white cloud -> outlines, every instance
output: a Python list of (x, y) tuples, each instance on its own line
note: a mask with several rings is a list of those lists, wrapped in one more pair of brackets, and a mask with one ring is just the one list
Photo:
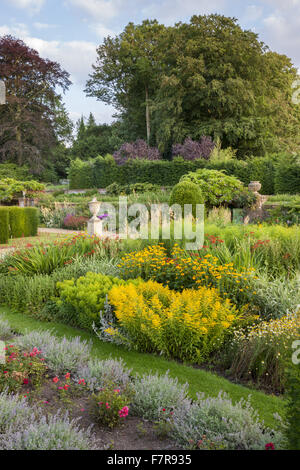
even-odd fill
[(106, 26), (100, 23), (96, 24), (92, 24), (88, 27), (95, 33), (96, 33), (98, 37), (102, 39), (108, 36), (114, 36), (119, 33), (118, 32), (106, 27)]
[(4, 25), (0, 26), (0, 36), (7, 35), (11, 35), (15, 37), (22, 38), (28, 35), (28, 29), (26, 25), (21, 23), (16, 23), (16, 24), (12, 26)]
[(262, 17), (263, 13), (263, 8), (256, 5), (248, 5), (246, 9), (244, 17), (246, 21), (256, 21)]
[(44, 23), (36, 22), (34, 23), (33, 24), (33, 25), (36, 29), (41, 30), (45, 30), (55, 28), (57, 27), (57, 25)]
[(109, 19), (113, 18), (117, 16), (119, 12), (119, 8), (123, 2), (122, 0), (68, 0), (68, 2), (71, 6), (76, 7), (82, 10), (95, 19)]
[(41, 9), (45, 2), (45, 0), (9, 0), (9, 3), (19, 8), (26, 9), (31, 13), (35, 13), (37, 12)]

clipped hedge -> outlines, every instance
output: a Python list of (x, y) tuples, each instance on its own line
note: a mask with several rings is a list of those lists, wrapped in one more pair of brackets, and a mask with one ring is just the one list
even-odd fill
[(295, 194), (300, 193), (300, 161), (299, 157), (289, 156), (282, 156), (276, 164), (276, 168), (274, 184), (275, 193), (280, 194)]
[(85, 162), (78, 159), (72, 162), (69, 171), (70, 189), (105, 188), (115, 182), (121, 185), (139, 183), (152, 183), (163, 187), (176, 185), (184, 174), (201, 169), (224, 170), (227, 175), (236, 177), (246, 186), (252, 181), (260, 181), (262, 185), (261, 194), (271, 195), (276, 192), (294, 194), (300, 191), (300, 166), (296, 157), (269, 156), (252, 158), (245, 161), (235, 160), (230, 160), (226, 162), (211, 162), (203, 159), (187, 161), (177, 156), (173, 161), (161, 160), (152, 161), (140, 160), (128, 160), (124, 165), (117, 165), (111, 155), (101, 157)]
[(9, 216), (9, 238), (16, 238), (33, 236), (37, 236), (39, 216), (37, 208), (29, 207), (24, 208), (20, 207), (11, 206), (7, 207)]
[(4, 207), (0, 207), (0, 243), (5, 245), (8, 241), (9, 237), (9, 213), (8, 208)]

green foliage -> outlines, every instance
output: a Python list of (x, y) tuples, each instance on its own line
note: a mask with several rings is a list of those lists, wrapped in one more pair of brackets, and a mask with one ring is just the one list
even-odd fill
[(92, 394), (92, 402), (94, 414), (97, 421), (102, 425), (113, 428), (121, 424), (128, 415), (129, 413), (129, 406), (132, 393), (130, 389), (120, 390), (114, 383), (108, 383), (96, 394)]
[(12, 178), (5, 178), (0, 180), (0, 200), (7, 201), (11, 200), (19, 194), (21, 196), (23, 192), (33, 192), (42, 191), (46, 188), (44, 185), (33, 180), (29, 181), (18, 181)]
[(9, 213), (8, 208), (4, 207), (0, 207), (0, 244), (5, 244), (8, 242), (9, 236)]
[(229, 176), (222, 172), (214, 170), (205, 169), (201, 170), (200, 169), (195, 172), (189, 173), (181, 178), (180, 182), (191, 182), (197, 185), (200, 189), (206, 202), (211, 206), (229, 205), (237, 193), (243, 191), (243, 185), (238, 179), (232, 176)]
[(94, 187), (93, 182), (93, 165), (90, 161), (84, 162), (78, 158), (72, 161), (68, 172), (68, 177), (70, 180), (70, 189), (86, 189)]
[(181, 206), (182, 210), (184, 210), (184, 204), (192, 204), (192, 212), (194, 217), (196, 217), (196, 204), (202, 204), (205, 202), (203, 194), (201, 190), (197, 184), (188, 181), (184, 181), (175, 185), (171, 193), (169, 205), (177, 204)]
[(281, 194), (287, 193), (292, 194), (300, 194), (300, 156), (295, 157), (289, 156), (282, 156), (276, 164), (275, 179), (274, 186), (275, 184), (275, 192)]
[(286, 431), (287, 436), (290, 450), (300, 450), (300, 364), (296, 365), (290, 366), (288, 373), (287, 393), (288, 397), (288, 411), (287, 415), (288, 421), (288, 427)]
[(11, 206), (8, 207), (9, 217), (10, 237), (15, 238), (35, 236), (37, 235), (39, 218), (38, 208), (27, 207), (25, 208)]
[(100, 311), (103, 310), (106, 297), (108, 293), (114, 285), (123, 285), (127, 282), (114, 277), (90, 272), (76, 280), (72, 279), (57, 283), (59, 298), (57, 298), (56, 302), (60, 310), (67, 309), (69, 320), (71, 324), (84, 328), (91, 329), (94, 322), (98, 324)]
[(0, 180), (4, 179), (5, 178), (9, 178), (20, 181), (26, 181), (33, 177), (30, 175), (29, 170), (27, 166), (20, 166), (13, 163), (1, 163), (0, 166)]
[(251, 154), (258, 155), (284, 148), (295, 152), (299, 147), (299, 110), (295, 109), (291, 99), (293, 81), (297, 79), (297, 71), (288, 57), (270, 51), (254, 32), (242, 29), (236, 19), (215, 14), (207, 16), (194, 15), (189, 22), (181, 22), (169, 28), (155, 21), (144, 20), (140, 25), (129, 23), (121, 34), (113, 38), (108, 36), (97, 50), (97, 59), (85, 89), (87, 94), (114, 106), (122, 111), (122, 120), (126, 125), (131, 141), (141, 138), (158, 143), (159, 150), (166, 155), (173, 143), (183, 142), (187, 136), (197, 141), (201, 136), (219, 136), (224, 146), (238, 149), (239, 157)]

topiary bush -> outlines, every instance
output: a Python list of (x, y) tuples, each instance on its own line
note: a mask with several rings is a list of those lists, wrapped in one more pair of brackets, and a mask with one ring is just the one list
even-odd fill
[(171, 193), (169, 205), (171, 206), (177, 204), (181, 206), (182, 210), (184, 210), (184, 204), (191, 204), (192, 208), (193, 216), (196, 217), (196, 204), (201, 204), (205, 203), (203, 194), (201, 190), (197, 184), (188, 181), (184, 181), (175, 185)]
[(9, 213), (8, 208), (4, 207), (0, 207), (0, 243), (5, 245), (8, 241), (9, 237)]

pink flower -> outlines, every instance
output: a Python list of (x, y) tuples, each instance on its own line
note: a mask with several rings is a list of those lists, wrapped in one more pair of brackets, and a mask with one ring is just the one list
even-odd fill
[(113, 391), (116, 393), (120, 393), (120, 389), (114, 389)]
[(129, 412), (129, 408), (126, 406), (124, 406), (118, 413), (121, 418), (124, 418), (128, 416)]
[(66, 379), (70, 379), (70, 373), (67, 373), (65, 376)]
[(53, 378), (53, 382), (56, 383), (59, 381), (58, 377), (54, 377), (56, 378)]

